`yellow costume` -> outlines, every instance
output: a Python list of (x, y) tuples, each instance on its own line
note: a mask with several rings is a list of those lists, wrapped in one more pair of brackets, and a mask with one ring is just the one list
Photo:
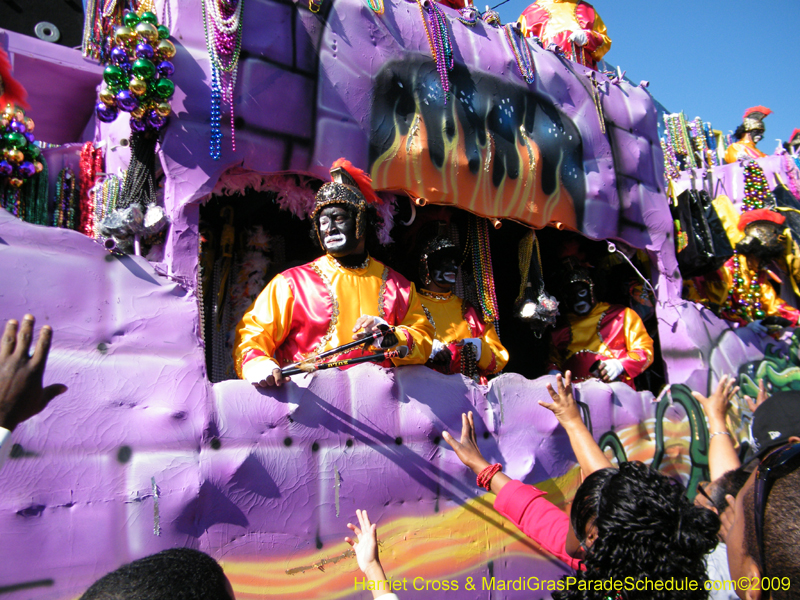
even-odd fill
[[(539, 38), (546, 49), (551, 42), (560, 47), (568, 57), (575, 61), (596, 69), (596, 64), (610, 49), (612, 42), (608, 35), (606, 26), (591, 4), (575, 0), (537, 0), (522, 12), (519, 21), (522, 31)], [(574, 32), (586, 32), (586, 44), (582, 47), (572, 43), (569, 38)], [(573, 56), (573, 48), (577, 55)]]
[(475, 309), (453, 293), (435, 293), (420, 289), (419, 295), (423, 306), (434, 328), (434, 337), (451, 350), (453, 357), (448, 373), (461, 372), (458, 367), (459, 359), (456, 343), (469, 338), (477, 338), (481, 340), (481, 352), (477, 366), (480, 374), (485, 376), (499, 372), (505, 367), (509, 359), (508, 352), (501, 343), (493, 325), (484, 323), (480, 318)]
[[(396, 327), (395, 333), (400, 345), (407, 345), (410, 351), (405, 358), (392, 360), (392, 364), (424, 364), (430, 355), (433, 330), (424, 313), (414, 287), (403, 276), (370, 257), (365, 268), (345, 268), (333, 257), (325, 255), (312, 262), (289, 270), (276, 276), (261, 293), (238, 326), (234, 358), (238, 374), (245, 378), (247, 369), (271, 359), (282, 366), (304, 358), (310, 354), (323, 352), (353, 341), (353, 325), (363, 315), (377, 315)], [(370, 353), (358, 348), (338, 357), (348, 358)]]
[(575, 381), (580, 381), (591, 377), (590, 369), (597, 360), (616, 359), (622, 363), (625, 373), (618, 379), (633, 387), (633, 378), (639, 375), (651, 365), (654, 359), (654, 344), (638, 314), (630, 308), (600, 302), (595, 305), (589, 313), (582, 315), (571, 313), (567, 315), (568, 324), (553, 331), (551, 339), (550, 369), (563, 371), (571, 370)]
[(758, 149), (753, 141), (745, 140), (744, 141), (734, 142), (726, 149), (725, 156), (725, 162), (729, 164), (734, 163), (742, 159), (753, 159), (768, 156), (759, 150)]

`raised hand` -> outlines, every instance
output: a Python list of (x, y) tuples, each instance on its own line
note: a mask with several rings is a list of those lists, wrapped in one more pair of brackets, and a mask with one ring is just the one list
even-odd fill
[(377, 536), (377, 525), (370, 522), (367, 511), (358, 509), (356, 513), (360, 527), (350, 523), (346, 525), (356, 535), (357, 541), (350, 537), (345, 537), (345, 541), (352, 547), (355, 552), (358, 565), (361, 571), (372, 581), (385, 581), (385, 574), (379, 559)]
[(715, 421), (715, 425), (725, 421), (725, 416), (729, 407), (732, 396), (736, 394), (740, 388), (735, 385), (736, 381), (734, 377), (725, 374), (719, 381), (715, 390), (708, 398), (697, 392), (692, 392), (693, 397), (700, 403), (709, 421)]
[(755, 412), (756, 410), (769, 396), (766, 389), (766, 385), (763, 377), (759, 382), (759, 389), (755, 402), (751, 397), (747, 395), (743, 396), (747, 405), (751, 412)]
[(559, 374), (556, 375), (556, 391), (550, 383), (545, 386), (553, 401), (551, 404), (540, 400), (538, 403), (552, 412), (565, 429), (576, 420), (582, 423), (580, 412), (578, 405), (574, 398), (571, 382), (571, 371), (566, 371), (564, 378)]
[(12, 430), (21, 422), (41, 412), (51, 399), (67, 390), (63, 384), (53, 384), (43, 389), (42, 380), (52, 338), (52, 330), (48, 325), (42, 328), (33, 355), (29, 354), (35, 320), (32, 315), (25, 315), (21, 327), (16, 320), (8, 320), (0, 345), (0, 426)]
[(471, 411), (465, 414), (462, 413), (462, 429), (460, 441), (455, 440), (451, 434), (447, 431), (443, 432), (443, 437), (447, 443), (451, 446), (460, 460), (477, 474), (490, 464), (483, 456), (478, 448), (474, 425), (473, 413)]

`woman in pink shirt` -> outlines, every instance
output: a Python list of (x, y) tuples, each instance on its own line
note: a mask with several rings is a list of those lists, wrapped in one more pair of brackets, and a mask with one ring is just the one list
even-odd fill
[[(554, 599), (603, 598), (614, 600), (663, 599), (705, 600), (709, 593), (703, 588), (706, 577), (704, 556), (716, 546), (719, 520), (716, 514), (693, 505), (687, 498), (683, 486), (639, 462), (623, 463), (615, 470), (582, 422), (571, 388), (571, 375), (568, 371), (564, 381), (557, 375), (558, 393), (548, 384), (553, 403), (539, 403), (553, 412), (568, 433), (573, 450), (586, 478), (577, 491), (570, 516), (548, 501), (543, 491), (510, 478), (499, 471), (500, 465), (490, 465), (478, 448), (472, 413), (462, 415), (462, 432), (460, 442), (445, 432), (443, 437), (453, 448), (461, 461), (478, 475), (478, 484), (497, 494), (494, 508), (548, 551), (578, 571), (577, 579), (586, 583), (552, 595)], [(621, 582), (623, 589), (612, 592), (598, 590), (592, 583), (601, 584), (612, 580)], [(650, 580), (648, 585), (636, 590), (636, 583)]]

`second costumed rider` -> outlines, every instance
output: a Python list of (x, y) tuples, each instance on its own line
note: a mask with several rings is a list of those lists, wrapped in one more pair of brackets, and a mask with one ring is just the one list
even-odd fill
[(571, 370), (574, 382), (596, 377), (608, 382), (619, 380), (636, 389), (633, 380), (650, 366), (654, 359), (654, 344), (638, 314), (630, 308), (596, 301), (594, 294), (594, 283), (587, 269), (580, 267), (568, 271), (564, 293), (566, 297), (563, 305), (567, 307), (567, 324), (557, 328), (551, 333), (550, 368), (551, 373)]
[[(430, 355), (433, 330), (424, 313), (414, 286), (400, 274), (368, 255), (366, 248), (367, 237), (371, 230), (371, 217), (377, 218), (373, 204), (380, 201), (372, 189), (370, 177), (343, 159), (338, 159), (331, 170), (333, 181), (322, 186), (316, 196), (316, 204), (311, 216), (317, 237), (326, 254), (310, 263), (290, 269), (276, 276), (261, 293), (238, 325), (234, 356), (237, 372), (243, 378), (257, 386), (281, 385), (285, 380), (279, 368), (378, 332), (385, 334), (374, 342), (378, 350), (400, 345), (408, 346), (406, 358), (394, 358), (383, 365), (423, 364)], [(372, 354), (369, 350), (358, 347), (334, 358), (338, 360)]]
[(486, 382), (486, 376), (500, 372), (508, 362), (509, 354), (500, 341), (493, 324), (484, 322), (474, 307), (457, 296), (452, 291), (457, 275), (460, 252), (455, 243), (448, 238), (439, 236), (432, 239), (426, 246), (420, 257), (420, 278), (422, 286), (419, 291), (421, 301), (426, 314), (434, 328), (433, 348), (428, 366), (445, 374), (462, 373), (470, 377), (478, 376), (481, 381)]

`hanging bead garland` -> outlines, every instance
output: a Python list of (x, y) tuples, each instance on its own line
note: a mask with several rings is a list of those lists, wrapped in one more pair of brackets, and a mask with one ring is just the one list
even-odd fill
[(515, 22), (515, 24), (506, 24), (504, 27), (505, 34), (513, 53), (520, 73), (524, 80), (529, 84), (533, 84), (535, 80), (533, 58), (527, 40), (519, 35), (518, 26)]
[(488, 225), (487, 219), (472, 216), (472, 230), (471, 235), (473, 254), (473, 273), (478, 291), (479, 302), (484, 315), (485, 323), (494, 322), (497, 328), (499, 318), (493, 273)]
[(374, 12), (380, 16), (384, 14), (385, 9), (383, 0), (367, 0), (368, 5)]
[(209, 154), (215, 160), (219, 160), (221, 153), (221, 104), (223, 100), (228, 104), (230, 111), (232, 149), (235, 153), (235, 125), (233, 95), (238, 73), (238, 62), (241, 50), (243, 0), (203, 0), (202, 4), (207, 47), (211, 61), (212, 75), (211, 108), (211, 135)]
[(446, 16), (435, 0), (417, 0), (424, 27), (434, 61), (441, 80), (444, 97), (444, 104), (447, 105), (447, 99), (450, 89), (449, 73), (453, 68), (454, 64), (453, 55), (453, 50), (448, 28)]
[(750, 161), (745, 165), (744, 172), (745, 194), (743, 202), (744, 204), (743, 211), (747, 212), (753, 210), (765, 208), (769, 205), (774, 204), (774, 197), (771, 192), (763, 170), (756, 161)]
[(23, 110), (11, 104), (7, 104), (0, 115), (0, 182), (4, 182), (13, 188), (20, 188), (31, 178), (42, 171), (41, 150), (35, 143), (33, 133), (35, 125), (32, 119), (26, 116)]
[(78, 230), (89, 237), (93, 237), (95, 228), (95, 201), (89, 192), (95, 185), (97, 177), (103, 170), (103, 154), (101, 149), (95, 148), (92, 142), (86, 142), (82, 148), (80, 155), (80, 222)]
[[(748, 267), (746, 258), (736, 252), (733, 258), (733, 281), (722, 311), (729, 311), (748, 322), (758, 319), (763, 319), (766, 315), (761, 301), (762, 295), (762, 285), (765, 281), (766, 273), (757, 273)], [(745, 270), (749, 280), (749, 285), (745, 278)]]
[(471, 27), (475, 25), (480, 15), (479, 11), (474, 6), (470, 5), (469, 6), (463, 7), (458, 10), (459, 16), (456, 18), (463, 24)]
[(105, 217), (113, 212), (116, 208), (120, 192), (120, 180), (116, 175), (108, 174), (105, 179), (95, 185), (95, 217), (94, 221), (95, 225), (94, 237), (101, 239), (106, 239), (97, 232), (97, 225), (101, 223)]
[(661, 140), (662, 151), (664, 156), (665, 174), (668, 178), (674, 181), (678, 179), (680, 175), (679, 170), (679, 164), (669, 136), (666, 136), (666, 138)]
[(111, 51), (114, 45), (114, 28), (121, 23), (124, 6), (124, 2), (116, 0), (87, 0), (84, 12), (85, 16), (82, 49), (83, 55), (103, 63), (108, 62)]
[(76, 181), (73, 171), (68, 166), (60, 171), (58, 176), (56, 194), (56, 204), (54, 212), (52, 226), (57, 227), (71, 229), (75, 229), (75, 215), (77, 202), (78, 198)]

